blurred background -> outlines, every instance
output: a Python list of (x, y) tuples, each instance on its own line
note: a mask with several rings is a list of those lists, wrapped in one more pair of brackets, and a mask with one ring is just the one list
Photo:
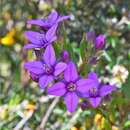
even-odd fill
[[(130, 0), (0, 0), (0, 130), (40, 130), (40, 128), (47, 130), (130, 130), (130, 77), (129, 73), (130, 69)], [(102, 33), (106, 34), (107, 38), (107, 46), (100, 63), (97, 67), (98, 72), (104, 82), (111, 82), (116, 84), (119, 90), (112, 95), (111, 101), (107, 102), (108, 101), (103, 102), (102, 107), (105, 113), (104, 115), (99, 111), (95, 111), (89, 108), (85, 109), (83, 112), (80, 106), (72, 116), (67, 112), (64, 103), (53, 97), (47, 96), (41, 91), (36, 83), (31, 80), (28, 74), (23, 68), (23, 64), (25, 61), (34, 59), (34, 55), (32, 51), (27, 52), (22, 49), (25, 43), (27, 42), (23, 34), (27, 30), (33, 28), (25, 23), (29, 19), (42, 18), (47, 15), (52, 9), (56, 9), (60, 14), (64, 15), (71, 14), (71, 20), (66, 22), (66, 31), (69, 42), (76, 48), (72, 48), (76, 50), (84, 32), (95, 30), (97, 34)], [(47, 118), (47, 111), (52, 105), (52, 110)]]

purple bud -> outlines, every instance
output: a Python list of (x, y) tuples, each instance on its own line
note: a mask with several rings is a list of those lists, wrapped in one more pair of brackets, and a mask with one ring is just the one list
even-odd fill
[(70, 59), (70, 57), (68, 51), (64, 50), (61, 55), (62, 55), (62, 59), (64, 62), (68, 62)]
[(39, 76), (31, 72), (30, 71), (30, 76), (33, 81), (38, 82), (39, 78)]
[(105, 42), (106, 38), (105, 40), (105, 35), (102, 34), (96, 37), (94, 45), (95, 45), (95, 49), (100, 49), (98, 50), (103, 49), (105, 48)]
[(89, 63), (93, 65), (95, 65), (97, 62), (97, 57), (92, 57), (89, 59)]
[(86, 34), (86, 40), (89, 42), (94, 42), (96, 35), (94, 31), (92, 31), (87, 33)]
[(89, 107), (89, 103), (86, 101), (84, 101), (80, 103), (80, 106), (82, 110), (84, 110)]

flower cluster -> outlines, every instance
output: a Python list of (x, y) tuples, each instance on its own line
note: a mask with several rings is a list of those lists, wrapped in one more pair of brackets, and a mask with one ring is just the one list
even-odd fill
[[(28, 38), (29, 42), (28, 44), (24, 46), (24, 49), (35, 49), (39, 48), (39, 50), (44, 50), (41, 55), (40, 59), (35, 61), (32, 61), (25, 63), (24, 67), (28, 70), (32, 79), (38, 83), (41, 89), (46, 89), (48, 94), (51, 95), (58, 96), (62, 96), (64, 99), (67, 108), (69, 112), (73, 112), (77, 109), (79, 99), (85, 98), (90, 102), (91, 106), (95, 108), (99, 106), (100, 103), (102, 98), (107, 95), (114, 91), (116, 89), (115, 86), (112, 86), (108, 84), (102, 84), (99, 80), (96, 73), (95, 72), (91, 72), (86, 76), (83, 77), (79, 72), (78, 74), (78, 69), (76, 65), (72, 60), (67, 50), (62, 51), (62, 55), (60, 59), (56, 59), (55, 51), (53, 47), (53, 43), (58, 39), (57, 32), (60, 23), (70, 18), (70, 16), (60, 16), (56, 11), (52, 11), (48, 18), (35, 20), (30, 20), (26, 23), (36, 25), (40, 27), (42, 31), (40, 32), (30, 31), (26, 31), (24, 35)], [(96, 37), (94, 32), (90, 32), (86, 34), (87, 40), (87, 41), (92, 43), (96, 51), (104, 49), (105, 45), (105, 37), (104, 35), (100, 35)]]

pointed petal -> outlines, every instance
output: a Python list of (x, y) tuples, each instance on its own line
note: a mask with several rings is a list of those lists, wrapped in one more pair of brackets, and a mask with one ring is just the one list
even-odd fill
[(83, 93), (79, 96), (89, 98), (90, 96), (89, 90), (88, 92)]
[(30, 71), (30, 76), (33, 81), (38, 82), (40, 76), (31, 72)]
[(41, 39), (42, 39), (46, 36), (43, 34), (41, 34), (37, 32), (33, 31), (27, 31), (23, 34), (28, 38), (29, 41), (37, 45), (41, 45)]
[(95, 98), (89, 98), (89, 100), (93, 108), (94, 106), (94, 108), (98, 107), (101, 101), (101, 97), (97, 97)]
[(31, 19), (33, 20), (29, 20), (28, 19), (27, 24), (31, 24), (35, 25), (42, 26), (46, 25), (46, 23), (44, 23), (42, 19)]
[(105, 96), (111, 93), (116, 90), (116, 87), (111, 85), (103, 85), (100, 89), (99, 93), (100, 91), (100, 96)]
[(95, 72), (91, 72), (88, 74), (88, 78), (94, 80), (96, 84), (99, 84), (98, 78), (96, 73)]
[(56, 61), (55, 52), (52, 46), (53, 45), (48, 45), (45, 50), (43, 57), (43, 59), (45, 63), (50, 65), (54, 65), (55, 61)]
[(33, 44), (28, 43), (30, 44), (25, 45), (23, 49), (26, 50), (32, 49), (35, 48), (42, 48), (42, 46)]
[(51, 43), (57, 40), (57, 36), (55, 36), (51, 38), (49, 42), (50, 43)]
[(94, 84), (93, 80), (89, 79), (81, 79), (76, 82), (77, 86), (77, 90), (81, 93), (85, 93), (89, 91), (88, 90), (92, 88), (94, 85), (95, 87), (95, 82)]
[(58, 24), (53, 25), (49, 30), (48, 30), (46, 34), (46, 38), (48, 42), (52, 41), (52, 38), (55, 37), (57, 28), (58, 26)]
[(54, 75), (56, 76), (60, 74), (62, 72), (67, 68), (67, 64), (66, 64), (63, 62), (59, 62), (57, 65), (56, 63)]
[(57, 22), (61, 22), (65, 20), (70, 19), (70, 18), (69, 14), (68, 16), (62, 16), (58, 18)]
[(28, 62), (24, 64), (24, 68), (33, 73), (38, 74), (43, 74), (44, 73), (43, 70), (43, 66), (41, 62), (37, 61), (31, 61), (33, 62)]
[(73, 62), (69, 62), (66, 69), (64, 73), (64, 77), (67, 82), (71, 81), (75, 81), (78, 77), (78, 74), (77, 69), (74, 63)]
[(55, 23), (58, 17), (58, 15), (57, 11), (53, 10), (55, 11), (52, 11), (48, 17), (49, 22), (54, 23)]
[(53, 78), (54, 77), (45, 75), (40, 78), (39, 79), (39, 85), (41, 89), (44, 89), (52, 80), (53, 82)]
[(48, 88), (48, 94), (56, 96), (63, 96), (66, 92), (65, 84), (61, 82), (57, 82), (59, 83), (54, 84), (52, 87)]
[(78, 97), (76, 93), (72, 92), (68, 92), (65, 96), (65, 98), (64, 98), (66, 106), (69, 112), (71, 112), (71, 113), (75, 111), (77, 107), (78, 103)]

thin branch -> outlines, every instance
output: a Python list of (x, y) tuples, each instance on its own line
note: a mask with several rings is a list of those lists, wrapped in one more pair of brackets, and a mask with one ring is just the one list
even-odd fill
[(33, 111), (30, 111), (28, 114), (28, 116), (22, 119), (16, 126), (13, 130), (20, 130), (24, 125), (31, 117), (33, 113)]
[(61, 130), (69, 130), (77, 121), (77, 120), (79, 117), (82, 111), (83, 110), (79, 109), (74, 113), (75, 114), (71, 116), (73, 117), (69, 120), (69, 122), (64, 124), (61, 128)]
[(37, 129), (40, 130), (44, 130), (45, 125), (48, 119), (54, 108), (59, 101), (59, 97), (56, 97), (53, 101), (51, 105), (49, 107), (46, 113), (43, 117), (39, 128)]

